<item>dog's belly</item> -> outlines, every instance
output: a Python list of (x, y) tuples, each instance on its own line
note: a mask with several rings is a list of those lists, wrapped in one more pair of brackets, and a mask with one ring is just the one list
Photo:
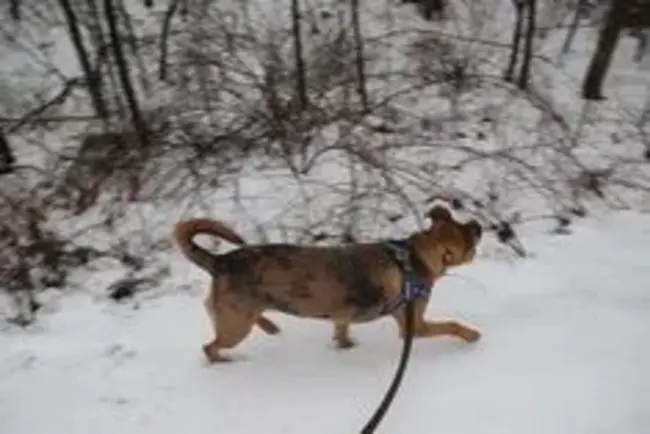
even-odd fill
[(382, 287), (348, 287), (332, 282), (328, 285), (324, 285), (322, 283), (300, 287), (290, 284), (284, 285), (264, 291), (263, 300), (269, 308), (294, 316), (319, 319), (342, 320), (353, 322), (364, 322), (371, 321), (379, 317), (386, 303), (386, 299)]

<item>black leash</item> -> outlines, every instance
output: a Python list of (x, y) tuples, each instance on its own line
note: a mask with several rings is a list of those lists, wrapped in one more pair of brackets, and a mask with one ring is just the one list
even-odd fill
[(401, 290), (397, 297), (386, 305), (382, 311), (381, 315), (392, 314), (403, 305), (405, 310), (405, 318), (403, 342), (402, 350), (398, 366), (392, 381), (382, 401), (371, 418), (362, 430), (361, 434), (373, 434), (387, 412), (400, 386), (409, 360), (414, 336), (415, 308), (416, 300), (429, 298), (431, 289), (431, 282), (421, 278), (415, 270), (415, 260), (406, 240), (389, 240), (385, 245), (393, 259), (402, 272), (402, 279)]
[(376, 428), (383, 418), (388, 410), (399, 388), (408, 362), (412, 346), (414, 330), (414, 320), (415, 300), (412, 298), (407, 298), (405, 305), (405, 330), (404, 341), (401, 355), (397, 369), (392, 382), (389, 387), (381, 403), (371, 418), (361, 431), (361, 434), (371, 434), (375, 432)]

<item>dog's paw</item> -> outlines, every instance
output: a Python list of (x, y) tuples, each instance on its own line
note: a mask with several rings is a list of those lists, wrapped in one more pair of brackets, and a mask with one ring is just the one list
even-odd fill
[(232, 358), (222, 355), (214, 345), (213, 343), (203, 345), (202, 349), (206, 359), (209, 364), (220, 363), (226, 363), (234, 361)]
[(336, 348), (340, 350), (345, 350), (350, 349), (356, 346), (356, 342), (353, 340), (349, 338), (343, 339), (338, 339), (334, 338)]
[(472, 343), (477, 341), (481, 338), (481, 334), (478, 330), (462, 325), (458, 324), (457, 333), (456, 333), (460, 338), (469, 343)]

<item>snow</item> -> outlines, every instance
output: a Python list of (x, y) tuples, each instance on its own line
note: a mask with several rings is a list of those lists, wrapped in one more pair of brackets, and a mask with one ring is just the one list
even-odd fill
[[(145, 434), (234, 432), (239, 433), (319, 433), (358, 432), (377, 405), (394, 372), (400, 349), (394, 324), (388, 319), (353, 328), (359, 345), (348, 352), (333, 349), (328, 323), (270, 314), (283, 327), (281, 336), (268, 336), (257, 330), (233, 352), (236, 362), (209, 366), (204, 360), (199, 346), (211, 336), (201, 302), (208, 277), (175, 253), (170, 254), (172, 274), (159, 296), (118, 305), (85, 291), (69, 294), (41, 317), (38, 324), (27, 330), (9, 328), (0, 333), (0, 376), (0, 433), (23, 434), (48, 432)], [(650, 418), (646, 401), (650, 393), (650, 378), (645, 372), (650, 363), (650, 306), (648, 252), (650, 241), (650, 217), (628, 211), (584, 219), (569, 236), (551, 236), (536, 228), (523, 232), (522, 240), (534, 254), (524, 260), (508, 261), (497, 253), (488, 235), (475, 261), (438, 281), (428, 315), (469, 321), (485, 334), (476, 345), (445, 338), (416, 341), (403, 385), (378, 433), (403, 432), (569, 434), (592, 433), (645, 434)], [(88, 279), (88, 285), (100, 284), (101, 272)]]

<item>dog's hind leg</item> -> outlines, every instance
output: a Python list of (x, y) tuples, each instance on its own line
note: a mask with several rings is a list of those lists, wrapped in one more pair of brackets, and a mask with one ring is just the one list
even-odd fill
[(216, 318), (215, 309), (215, 294), (216, 288), (210, 288), (210, 291), (204, 301), (204, 307), (207, 313), (214, 331), (216, 335), (217, 322)]
[(350, 323), (346, 321), (334, 321), (334, 329), (333, 340), (335, 341), (337, 348), (342, 349), (348, 349), (354, 347), (356, 344), (354, 340), (350, 336)]
[(204, 354), (210, 363), (231, 361), (231, 359), (221, 354), (221, 350), (233, 348), (245, 339), (251, 331), (258, 318), (259, 312), (253, 312), (246, 310), (235, 309), (230, 305), (224, 305), (218, 301), (214, 305), (214, 311), (216, 334), (215, 340), (203, 346)]
[(265, 333), (272, 335), (278, 334), (280, 332), (280, 328), (272, 321), (266, 317), (260, 314), (256, 321), (256, 325), (262, 329)]

